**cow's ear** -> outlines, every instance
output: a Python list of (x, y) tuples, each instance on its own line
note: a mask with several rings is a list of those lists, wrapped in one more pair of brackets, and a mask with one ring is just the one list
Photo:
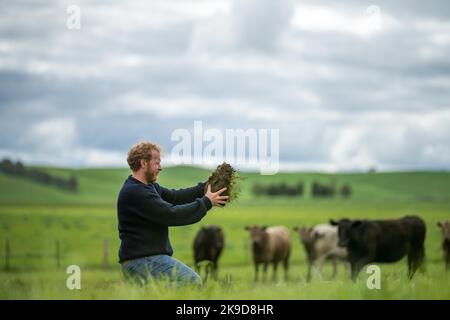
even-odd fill
[(338, 225), (338, 222), (333, 219), (330, 219), (329, 222), (331, 225), (336, 226)]
[(443, 225), (442, 224), (439, 220), (437, 223), (437, 226), (440, 228), (442, 228)]

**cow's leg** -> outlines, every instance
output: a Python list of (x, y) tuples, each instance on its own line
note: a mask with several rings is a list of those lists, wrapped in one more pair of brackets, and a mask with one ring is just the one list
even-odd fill
[(261, 281), (265, 282), (266, 280), (267, 272), (269, 264), (268, 262), (264, 262), (263, 269), (263, 280)]
[(255, 274), (254, 281), (257, 282), (258, 280), (258, 279), (259, 263), (255, 262), (254, 265), (255, 270)]
[(337, 267), (338, 261), (337, 257), (333, 257), (332, 259), (333, 269), (332, 275), (332, 279), (335, 279), (337, 274)]
[(275, 261), (273, 264), (273, 270), (272, 281), (275, 282), (276, 282), (277, 276), (276, 276), (278, 265), (278, 261)]
[(364, 266), (371, 262), (375, 261), (376, 253), (376, 245), (374, 239), (369, 239), (372, 240), (370, 244), (366, 249), (365, 255), (353, 257), (349, 259), (351, 263), (351, 276), (353, 283), (354, 281), (355, 283), (359, 273)]
[(415, 250), (414, 251), (415, 248), (409, 252), (408, 257), (408, 277), (410, 281), (413, 277), (415, 273), (422, 263), (424, 258), (424, 248), (422, 245), (421, 247)]
[(363, 266), (356, 261), (351, 263), (351, 278), (353, 282), (355, 282), (357, 277), (359, 273)]
[(358, 276), (359, 273), (364, 266), (372, 261), (373, 261), (372, 256), (366, 256), (364, 257), (359, 259), (351, 262), (351, 277), (353, 282), (356, 282), (356, 280)]
[(317, 271), (319, 275), (320, 279), (322, 279), (322, 272), (324, 263), (326, 259), (326, 256), (322, 256), (317, 259), (316, 258), (315, 264), (315, 268)]
[(207, 264), (205, 266), (205, 283), (208, 279), (211, 267), (211, 262), (207, 261)]
[(285, 281), (288, 281), (288, 277), (289, 261), (289, 256), (285, 258), (283, 262), (284, 269)]
[(307, 281), (308, 283), (311, 279), (311, 271), (313, 263), (312, 261), (308, 261), (308, 266), (307, 277)]
[(214, 261), (213, 264), (213, 277), (216, 281), (218, 277), (218, 265), (217, 261)]
[(410, 280), (412, 279), (415, 272), (414, 263), (414, 259), (411, 252), (410, 252), (407, 257), (408, 269), (408, 279)]

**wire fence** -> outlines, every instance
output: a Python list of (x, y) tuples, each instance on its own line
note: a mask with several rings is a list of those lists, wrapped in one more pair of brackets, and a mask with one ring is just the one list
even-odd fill
[[(31, 259), (38, 259), (53, 260), (53, 266), (59, 269), (63, 265), (63, 261), (65, 257), (64, 253), (62, 249), (63, 245), (62, 241), (58, 239), (54, 241), (51, 249), (47, 248), (34, 253), (27, 252), (25, 253), (14, 249), (14, 242), (7, 238), (4, 242), (3, 267), (3, 271), (10, 271), (19, 267), (19, 261), (28, 261)], [(100, 265), (102, 268), (107, 269), (111, 266), (110, 261), (110, 242), (108, 239), (104, 239), (101, 246), (99, 246), (99, 253), (101, 258)]]

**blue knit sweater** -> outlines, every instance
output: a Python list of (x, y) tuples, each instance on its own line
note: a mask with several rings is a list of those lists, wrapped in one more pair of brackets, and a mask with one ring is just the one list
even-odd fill
[(173, 250), (168, 235), (168, 226), (180, 226), (192, 224), (201, 220), (212, 206), (211, 202), (204, 194), (205, 183), (199, 183), (195, 187), (177, 190), (165, 188), (156, 183), (144, 184), (130, 175), (123, 184), (118, 197), (117, 206), (119, 236), (121, 240), (121, 245), (119, 251), (119, 262), (142, 257), (160, 254), (173, 255)]

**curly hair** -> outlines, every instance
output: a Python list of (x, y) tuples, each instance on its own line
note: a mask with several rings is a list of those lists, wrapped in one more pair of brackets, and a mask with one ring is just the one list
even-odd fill
[(143, 141), (132, 146), (132, 148), (128, 151), (128, 155), (127, 160), (129, 166), (132, 171), (138, 171), (141, 167), (140, 161), (143, 159), (149, 161), (152, 159), (152, 150), (161, 151), (161, 148), (157, 145), (148, 141)]

